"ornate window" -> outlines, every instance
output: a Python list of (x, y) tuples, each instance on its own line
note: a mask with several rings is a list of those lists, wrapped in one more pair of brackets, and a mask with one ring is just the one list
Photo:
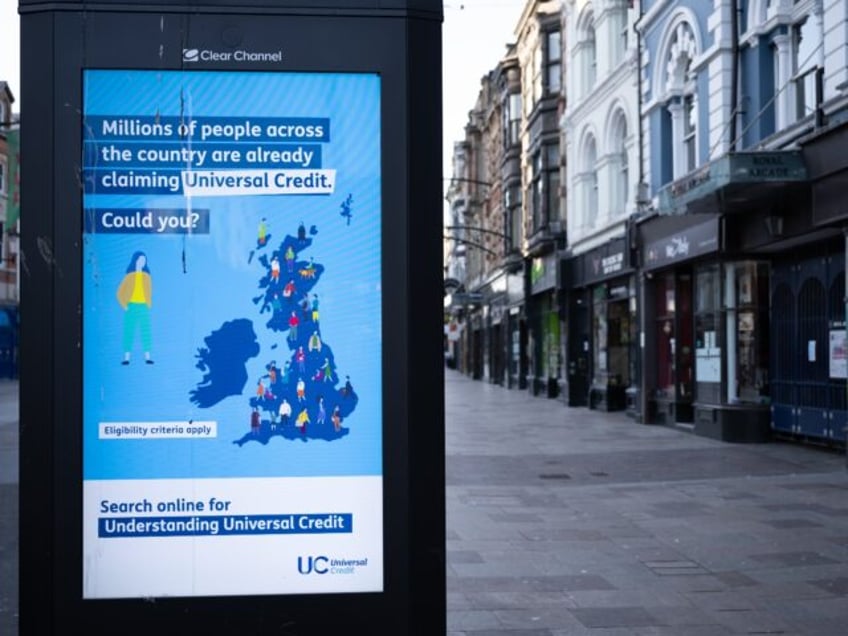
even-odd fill
[(521, 94), (517, 92), (508, 95), (504, 103), (503, 112), (503, 136), (504, 148), (507, 149), (518, 144), (520, 140), (521, 106)]
[(629, 197), (629, 166), (626, 146), (627, 130), (627, 125), (624, 113), (620, 111), (614, 117), (613, 122), (610, 149), (610, 201), (611, 205), (610, 212), (611, 216), (622, 215), (625, 211)]
[(545, 223), (544, 212), (543, 208), (545, 196), (545, 181), (543, 177), (543, 156), (540, 149), (532, 156), (532, 167), (531, 198), (530, 202), (532, 219), (532, 226), (534, 232), (541, 228)]
[[(774, 63), (774, 88), (776, 112), (776, 128), (780, 130), (812, 114), (817, 106), (816, 88), (818, 71), (822, 63), (823, 31), (823, 17), (820, 3), (804, 1), (786, 5), (777, 5), (781, 12), (778, 16), (778, 27), (771, 39)], [(771, 9), (766, 9), (766, 16), (772, 16)]]
[(559, 163), (559, 143), (548, 144), (544, 147), (545, 155), (545, 177), (547, 182), (545, 188), (547, 193), (546, 208), (546, 215), (549, 221), (555, 221), (561, 218), (560, 176)]
[(581, 183), (581, 188), (583, 196), (583, 217), (585, 227), (592, 228), (596, 226), (598, 218), (598, 185), (597, 162), (597, 150), (595, 138), (590, 133), (585, 142), (583, 157), (583, 170), (579, 176)]
[(561, 90), (562, 67), (561, 64), (562, 55), (561, 40), (561, 32), (557, 30), (555, 31), (548, 31), (545, 36), (546, 48), (545, 87), (548, 94), (558, 94)]
[(816, 38), (813, 21), (806, 19), (794, 25), (792, 31), (792, 79), (794, 90), (794, 115), (796, 120), (801, 119), (814, 112), (816, 105), (816, 90), (815, 83), (817, 55), (817, 50), (822, 44), (820, 38)]
[(506, 212), (506, 228), (507, 240), (506, 251), (509, 252), (520, 250), (522, 238), (521, 193), (520, 183), (515, 183), (507, 186), (504, 191), (504, 205)]
[(576, 88), (578, 97), (585, 97), (591, 90), (596, 82), (597, 72), (597, 51), (594, 18), (591, 8), (580, 16), (577, 27), (577, 44), (574, 50), (574, 57), (577, 80)]
[(675, 27), (666, 58), (666, 75), (665, 90), (669, 98), (667, 108), (671, 117), (671, 128), (670, 149), (672, 157), (673, 179), (678, 179), (694, 169), (698, 163), (698, 112), (696, 92), (696, 79), (692, 69), (692, 63), (697, 54), (698, 47), (692, 29), (686, 21), (681, 21)]
[(611, 53), (612, 57), (612, 68), (615, 68), (624, 58), (628, 44), (628, 2), (625, 0), (619, 0), (612, 7), (609, 18), (610, 22), (610, 40), (613, 44)]

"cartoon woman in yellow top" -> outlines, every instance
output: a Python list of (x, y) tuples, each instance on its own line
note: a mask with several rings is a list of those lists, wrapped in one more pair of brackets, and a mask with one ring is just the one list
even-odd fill
[(152, 339), (150, 317), (150, 309), (152, 305), (152, 281), (145, 253), (137, 250), (133, 255), (127, 268), (127, 272), (120, 284), (117, 291), (118, 302), (125, 311), (124, 319), (123, 338), (124, 357), (122, 361), (122, 365), (128, 365), (130, 361), (130, 354), (136, 335), (139, 331), (146, 364), (153, 364), (150, 354)]

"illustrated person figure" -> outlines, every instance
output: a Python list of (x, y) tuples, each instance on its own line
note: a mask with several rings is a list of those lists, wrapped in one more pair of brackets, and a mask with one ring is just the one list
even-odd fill
[(298, 369), (300, 373), (306, 373), (306, 368), (305, 364), (306, 356), (302, 346), (300, 346), (297, 351), (295, 355), (295, 359), (298, 365)]
[(316, 329), (310, 337), (308, 343), (308, 348), (310, 352), (316, 351), (320, 352), (322, 347), (321, 339)]
[(154, 364), (150, 354), (152, 343), (152, 338), (150, 316), (150, 310), (152, 306), (152, 280), (145, 253), (141, 251), (136, 251), (131, 258), (125, 274), (117, 290), (117, 300), (124, 311), (123, 334), (123, 345), (124, 355), (122, 365), (128, 365), (130, 361), (130, 354), (137, 331), (139, 333), (146, 364)]
[(343, 389), (344, 396), (346, 397), (350, 397), (353, 393), (353, 389), (349, 376), (346, 376), (346, 380), (345, 385)]
[(264, 384), (262, 379), (260, 378), (257, 384), (256, 394), (258, 399), (264, 399), (265, 395), (265, 389)]
[(311, 379), (316, 382), (320, 382), (323, 378), (323, 371), (321, 368), (317, 368)]
[(323, 397), (319, 396), (318, 401), (318, 416), (315, 424), (322, 425), (325, 423), (326, 413)]
[(299, 428), (302, 435), (306, 435), (306, 426), (310, 421), (308, 413), (306, 408), (303, 409), (298, 415), (296, 419), (296, 426)]
[(284, 254), (284, 258), (286, 262), (287, 266), (287, 270), (290, 274), (294, 272), (294, 267), (295, 253), (291, 245), (289, 245), (286, 250)]
[(288, 425), (290, 417), (292, 413), (292, 409), (290, 404), (284, 397), (279, 407), (279, 413), (281, 424), (284, 427)]
[(335, 431), (338, 432), (340, 431), (342, 417), (341, 419), (340, 408), (337, 404), (333, 410), (333, 412), (331, 416), (331, 420)]
[(342, 210), (339, 214), (346, 219), (346, 225), (349, 226), (352, 218), (352, 211), (351, 207), (352, 203), (352, 194), (349, 194), (345, 200), (341, 205)]
[(289, 340), (296, 341), (297, 339), (297, 329), (300, 321), (297, 316), (295, 311), (292, 311), (289, 320), (289, 327), (290, 329), (288, 337)]
[(298, 240), (302, 242), (306, 240), (306, 229), (304, 224), (301, 220), (301, 222), (298, 228), (297, 235)]
[(271, 361), (269, 365), (268, 370), (269, 381), (270, 385), (274, 385), (277, 380), (277, 370), (275, 361)]
[(328, 358), (325, 358), (325, 363), (322, 369), (324, 374), (324, 382), (332, 381), (332, 368)]
[(258, 408), (255, 406), (251, 414), (251, 431), (254, 435), (258, 435), (260, 427), (260, 414)]
[(271, 275), (270, 277), (272, 282), (279, 282), (280, 268), (280, 263), (278, 257), (274, 256), (271, 261)]
[(305, 401), (305, 383), (303, 379), (299, 377), (296, 387), (296, 391), (298, 402), (302, 402)]
[(283, 384), (288, 384), (290, 376), (291, 368), (291, 363), (287, 360), (284, 365), (280, 379)]
[(259, 223), (258, 230), (258, 245), (263, 246), (265, 245), (267, 238), (267, 227), (266, 220), (263, 216)]
[(295, 291), (295, 286), (292, 278), (284, 287), (283, 290), (283, 296), (286, 298), (291, 298)]
[(314, 257), (310, 257), (310, 261), (305, 268), (301, 270), (301, 276), (304, 278), (314, 278), (315, 272)]
[(272, 298), (271, 305), (274, 313), (280, 312), (282, 310), (282, 306), (281, 301), (277, 292), (275, 292)]
[(319, 303), (317, 294), (313, 294), (313, 297), (311, 305), (312, 311), (312, 321), (317, 323), (319, 319)]

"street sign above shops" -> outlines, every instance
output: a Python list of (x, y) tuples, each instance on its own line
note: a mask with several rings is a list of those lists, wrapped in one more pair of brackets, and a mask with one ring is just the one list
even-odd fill
[[(699, 223), (679, 228), (654, 240), (648, 240), (644, 242), (642, 267), (647, 270), (655, 269), (717, 251), (719, 247), (719, 219), (716, 215)], [(647, 238), (652, 229), (647, 223), (642, 229), (643, 233), (643, 238)], [(661, 228), (665, 219), (659, 217), (654, 224)], [(695, 220), (697, 215), (685, 218)]]
[(473, 305), (479, 305), (483, 299), (483, 294), (479, 292), (457, 292), (448, 296), (449, 300), (448, 306), (459, 307)]
[(722, 190), (755, 185), (775, 185), (804, 182), (807, 178), (807, 170), (800, 151), (756, 151), (748, 152), (729, 153), (699, 168), (666, 186), (659, 194), (659, 208), (663, 213), (685, 211), (687, 207), (693, 205)]

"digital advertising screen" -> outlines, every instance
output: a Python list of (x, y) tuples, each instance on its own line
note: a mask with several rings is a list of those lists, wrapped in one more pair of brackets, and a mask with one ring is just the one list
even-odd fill
[(82, 158), (83, 590), (84, 599), (382, 592), (384, 587), (383, 494), (380, 76), (375, 73), (83, 70)]

